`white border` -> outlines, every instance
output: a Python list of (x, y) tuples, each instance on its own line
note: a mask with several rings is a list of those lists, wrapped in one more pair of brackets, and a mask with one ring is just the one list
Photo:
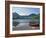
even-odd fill
[[(22, 5), (14, 4), (10, 4), (10, 34), (17, 34), (28, 33), (37, 33), (42, 32), (42, 6), (30, 5)], [(31, 8), (29, 7), (36, 8), (40, 8), (40, 30), (30, 30), (18, 31), (12, 31), (12, 7), (27, 7)]]

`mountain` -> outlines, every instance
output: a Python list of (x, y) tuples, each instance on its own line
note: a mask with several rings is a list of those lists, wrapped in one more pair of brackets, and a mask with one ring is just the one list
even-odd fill
[(39, 19), (40, 18), (40, 14), (32, 14), (28, 15), (35, 19)]
[(18, 18), (19, 17), (19, 13), (18, 15), (15, 11), (15, 13), (13, 13), (13, 18)]
[(21, 16), (15, 12), (14, 14), (13, 12), (13, 19), (32, 19), (33, 18), (38, 19), (40, 16), (40, 14), (31, 14), (27, 16)]
[(15, 16), (19, 16), (19, 14), (17, 14), (16, 12), (12, 14)]
[(28, 16), (38, 16), (35, 14), (31, 14)]

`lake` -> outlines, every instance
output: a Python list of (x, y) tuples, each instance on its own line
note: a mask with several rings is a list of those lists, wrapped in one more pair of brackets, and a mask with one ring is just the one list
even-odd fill
[(29, 25), (33, 23), (32, 22), (39, 24), (39, 20), (37, 19), (34, 20), (30, 19), (14, 19), (13, 22), (13, 30), (32, 30), (36, 29), (35, 30), (40, 28), (38, 27), (33, 27)]

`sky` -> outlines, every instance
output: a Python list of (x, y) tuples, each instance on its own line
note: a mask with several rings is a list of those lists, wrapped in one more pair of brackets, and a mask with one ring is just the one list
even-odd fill
[(26, 15), (35, 14), (39, 14), (40, 12), (40, 8), (35, 8), (23, 7), (13, 7), (12, 9), (12, 13), (16, 13), (15, 12), (20, 15), (22, 16)]

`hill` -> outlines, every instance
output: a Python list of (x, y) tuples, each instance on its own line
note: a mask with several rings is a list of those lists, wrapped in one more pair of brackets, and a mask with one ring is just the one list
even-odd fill
[(13, 12), (13, 19), (33, 19), (31, 18), (38, 19), (40, 16), (40, 14), (36, 15), (37, 14), (31, 14), (27, 16), (21, 16), (15, 12), (14, 14)]

